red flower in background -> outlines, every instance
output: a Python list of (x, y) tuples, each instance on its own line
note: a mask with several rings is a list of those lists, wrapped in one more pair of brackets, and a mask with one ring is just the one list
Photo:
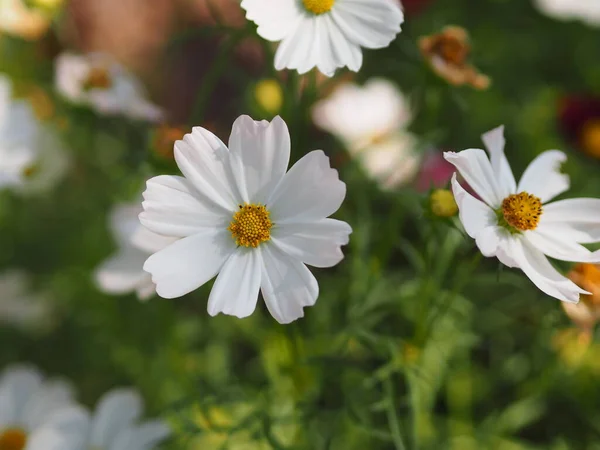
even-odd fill
[(600, 97), (588, 96), (569, 96), (561, 100), (559, 107), (559, 126), (561, 131), (570, 142), (577, 146), (586, 154), (595, 158), (600, 158)]
[(423, 10), (433, 2), (433, 0), (400, 0), (404, 11), (408, 15), (415, 15)]
[(416, 178), (415, 186), (418, 191), (425, 192), (432, 188), (442, 188), (448, 186), (453, 174), (456, 170), (454, 166), (446, 161), (441, 152), (431, 151), (432, 152), (427, 152), (423, 159), (420, 170)]

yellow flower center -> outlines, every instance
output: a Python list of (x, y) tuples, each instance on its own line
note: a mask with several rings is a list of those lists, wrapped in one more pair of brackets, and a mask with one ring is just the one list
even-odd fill
[(252, 247), (255, 248), (263, 242), (270, 240), (270, 231), (273, 225), (269, 217), (270, 213), (264, 205), (256, 204), (247, 204), (243, 205), (239, 205), (239, 210), (233, 215), (233, 219), (228, 228), (233, 238), (238, 246)]
[(109, 72), (107, 68), (101, 67), (93, 67), (89, 72), (85, 81), (83, 85), (84, 90), (99, 89), (109, 89), (112, 85), (112, 80)]
[(433, 191), (430, 197), (430, 202), (431, 210), (433, 214), (439, 217), (451, 217), (457, 214), (458, 208), (453, 194), (451, 191), (444, 189), (438, 189)]
[(303, 0), (303, 4), (307, 10), (317, 15), (329, 12), (332, 8), (336, 0)]
[(520, 231), (532, 230), (536, 228), (539, 222), (542, 212), (542, 203), (539, 198), (526, 192), (511, 195), (503, 200), (501, 210), (504, 218), (509, 225)]
[(10, 428), (0, 432), (0, 450), (24, 450), (27, 440), (27, 436), (23, 430), (14, 428)]
[(584, 151), (589, 155), (600, 159), (600, 119), (596, 118), (597, 119), (592, 119), (586, 122), (582, 128), (580, 137), (581, 141), (581, 145)]

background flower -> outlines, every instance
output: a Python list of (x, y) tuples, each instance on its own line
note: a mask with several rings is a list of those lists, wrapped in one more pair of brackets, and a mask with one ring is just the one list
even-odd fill
[[(506, 156), (517, 179), (544, 149), (561, 149), (568, 158), (560, 170), (571, 179), (568, 198), (600, 198), (598, 165), (584, 149), (582, 135), (594, 142), (593, 107), (576, 121), (578, 107), (563, 117), (563, 103), (586, 103), (598, 95), (600, 66), (598, 30), (579, 19), (556, 20), (538, 11), (533, 0), (404, 0), (402, 31), (386, 48), (364, 49), (359, 73), (340, 67), (332, 79), (315, 70), (301, 76), (293, 70), (275, 71), (277, 44), (263, 39), (236, 0), (147, 0), (71, 0), (60, 6), (53, 0), (26, 0), (25, 6), (49, 12), (48, 30), (32, 41), (0, 30), (0, 72), (11, 80), (11, 102), (29, 104), (36, 122), (55, 139), (68, 164), (55, 184), (27, 196), (25, 186), (0, 189), (0, 275), (17, 271), (28, 275), (22, 300), (38, 296), (51, 301), (53, 327), (0, 325), (0, 368), (29, 360), (49, 374), (61, 373), (74, 382), (82, 405), (70, 415), (55, 415), (39, 439), (54, 437), (57, 449), (68, 450), (65, 439), (89, 437), (79, 432), (104, 394), (116, 386), (134, 386), (146, 402), (147, 417), (169, 422), (173, 436), (157, 445), (162, 450), (194, 450), (224, 446), (237, 450), (335, 450), (444, 449), (593, 450), (598, 444), (600, 353), (596, 328), (583, 332), (555, 301), (538, 289), (521, 271), (507, 269), (494, 258), (486, 258), (461, 231), (458, 216), (442, 220), (430, 214), (433, 200), (447, 207), (448, 191), (430, 198), (430, 180), (438, 181), (437, 169), (428, 174), (428, 159), (478, 143), (482, 131), (506, 123)], [(207, 314), (207, 300), (214, 285), (211, 281), (177, 300), (137, 301), (136, 295), (108, 295), (98, 288), (94, 275), (102, 263), (124, 251), (106, 222), (116, 206), (136, 203), (143, 183), (157, 174), (180, 174), (165, 132), (159, 155), (155, 131), (165, 124), (188, 131), (199, 125), (224, 139), (240, 113), (271, 121), (276, 110), (290, 127), (290, 168), (312, 150), (323, 148), (347, 189), (345, 201), (334, 217), (352, 225), (353, 232), (341, 263), (331, 268), (310, 268), (319, 283), (319, 301), (302, 319), (284, 327), (271, 317), (259, 298), (257, 311), (245, 319)], [(62, 96), (55, 84), (57, 56), (102, 53), (134, 73), (151, 100), (165, 109), (165, 118), (155, 122), (130, 118), (126, 113), (106, 114)], [(423, 60), (417, 41), (453, 24), (463, 27), (471, 37), (471, 61), (494, 81), (486, 90), (458, 87), (439, 78)], [(327, 120), (353, 124), (337, 133), (313, 122), (315, 106), (333, 99), (341, 83), (352, 83), (362, 94), (373, 80), (384, 80), (393, 88), (371, 107), (336, 107)], [(363, 125), (379, 130), (412, 137), (401, 141), (419, 157), (416, 169), (393, 158), (396, 146), (383, 146), (372, 167), (384, 175), (378, 179), (367, 169), (368, 152), (349, 151)], [(403, 180), (382, 193), (381, 186), (398, 169), (407, 169), (413, 178), (398, 172)], [(574, 263), (551, 260), (561, 275), (577, 271)], [(259, 81), (269, 79), (272, 92), (257, 97)], [(205, 248), (193, 253), (201, 263), (188, 269), (195, 272), (207, 258)], [(0, 141), (24, 128), (15, 120)], [(439, 184), (448, 183), (447, 166), (439, 171)], [(362, 19), (372, 18), (372, 8), (365, 7)], [(25, 163), (29, 176), (41, 172)], [(41, 441), (39, 450), (49, 450), (48, 441)], [(396, 103), (406, 115), (393, 114)], [(424, 178), (424, 192), (416, 189)]]
[(151, 254), (164, 248), (174, 242), (176, 238), (167, 237), (153, 233), (142, 226), (138, 217), (142, 210), (141, 203), (117, 205), (111, 214), (109, 224), (114, 237), (119, 249), (117, 253), (102, 263), (95, 273), (95, 279), (98, 286), (102, 291), (111, 294), (124, 294), (135, 291), (140, 300), (146, 300), (156, 293), (156, 287), (152, 280), (151, 275), (143, 270), (144, 262)]
[(368, 175), (375, 179), (384, 189), (391, 189), (410, 181), (418, 170), (419, 158), (417, 150), (418, 144), (416, 138), (406, 130), (412, 116), (408, 101), (391, 82), (381, 79), (371, 79), (363, 86), (347, 83), (340, 85), (329, 97), (316, 104), (313, 110), (313, 120), (316, 125), (334, 134), (347, 148), (351, 156), (358, 161)]

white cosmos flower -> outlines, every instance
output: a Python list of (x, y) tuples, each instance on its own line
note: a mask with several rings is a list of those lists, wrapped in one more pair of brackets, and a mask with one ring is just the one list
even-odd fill
[(560, 20), (565, 20), (578, 19), (592, 26), (600, 26), (600, 2), (596, 0), (535, 0), (536, 5), (540, 11), (547, 15)]
[(139, 80), (122, 66), (107, 55), (96, 53), (84, 55), (78, 55), (70, 53), (63, 53), (57, 58), (55, 72), (55, 81), (57, 89), (61, 94), (73, 103), (87, 105), (104, 115), (123, 115), (133, 119), (147, 120), (153, 122), (160, 121), (164, 116), (163, 111), (148, 100), (145, 90)]
[(406, 129), (413, 116), (406, 99), (394, 84), (384, 79), (371, 79), (363, 87), (352, 83), (345, 83), (339, 86), (330, 97), (317, 103), (313, 110), (313, 120), (316, 125), (333, 134), (342, 141), (352, 156), (362, 165), (366, 172), (384, 188), (390, 189), (410, 181), (418, 171), (420, 158), (416, 151), (417, 141)]
[(116, 206), (110, 216), (110, 227), (119, 248), (118, 252), (103, 262), (95, 272), (95, 279), (98, 286), (102, 291), (111, 294), (120, 295), (135, 291), (140, 300), (146, 300), (155, 294), (155, 285), (152, 281), (151, 275), (143, 270), (144, 261), (152, 254), (164, 248), (175, 241), (176, 239), (155, 234), (142, 226), (138, 217), (142, 210), (141, 203), (125, 204)]
[(36, 117), (30, 104), (24, 100), (13, 100), (11, 84), (8, 79), (0, 75), (0, 188), (11, 188), (23, 193), (38, 193), (49, 188), (63, 177), (68, 167), (68, 160), (62, 143), (54, 131), (40, 123)]
[(340, 246), (347, 244), (351, 228), (347, 223), (327, 218), (339, 208), (345, 196), (346, 188), (335, 170), (330, 168), (328, 157), (320, 150), (308, 153), (286, 173), (290, 157), (290, 136), (285, 122), (277, 116), (272, 122), (256, 122), (247, 116), (242, 116), (234, 123), (228, 147), (209, 131), (198, 127), (175, 144), (175, 159), (185, 177), (159, 176), (148, 181), (140, 221), (153, 232), (183, 238), (147, 259), (144, 269), (151, 273), (160, 296), (170, 298), (182, 296), (198, 288), (219, 273), (208, 300), (209, 315), (224, 313), (242, 318), (251, 315), (256, 306), (259, 288), (271, 314), (281, 323), (288, 323), (303, 316), (303, 307), (314, 305), (318, 295), (318, 283), (305, 264), (317, 267), (332, 267), (344, 259)]
[(10, 366), (0, 374), (0, 448), (14, 450), (55, 450), (53, 447), (33, 443), (48, 433), (59, 433), (58, 429), (50, 423), (54, 414), (73, 404), (73, 395), (70, 385), (62, 381), (46, 381), (36, 369), (23, 366)]
[(0, 324), (6, 324), (23, 328), (32, 329), (38, 329), (47, 325), (51, 322), (52, 310), (50, 302), (44, 296), (32, 294), (29, 290), (29, 285), (27, 276), (24, 272), (16, 271), (11, 271), (0, 274)]
[(276, 42), (281, 41), (275, 57), (275, 69), (280, 70), (286, 68), (295, 69), (302, 74), (316, 67), (325, 75), (332, 76), (337, 68), (346, 66), (351, 70), (356, 72), (361, 68), (363, 59), (361, 47), (375, 49), (387, 47), (400, 31), (404, 17), (398, 2), (394, 0), (243, 0), (241, 5), (247, 12), (246, 17), (258, 25), (258, 34), (265, 39)]
[(170, 435), (170, 430), (165, 422), (158, 420), (140, 422), (140, 418), (143, 412), (143, 401), (136, 391), (128, 389), (115, 389), (104, 395), (93, 414), (80, 407), (65, 408), (52, 416), (50, 421), (31, 439), (31, 447), (24, 450), (152, 450)]
[(600, 262), (600, 251), (592, 252), (580, 244), (600, 242), (600, 200), (588, 198), (571, 199), (548, 202), (569, 189), (569, 177), (559, 171), (567, 156), (559, 150), (546, 151), (532, 161), (517, 184), (504, 153), (503, 127), (499, 127), (483, 135), (483, 141), (489, 153), (489, 158), (482, 149), (468, 149), (458, 153), (445, 152), (445, 159), (452, 163), (481, 200), (475, 198), (461, 187), (454, 174), (452, 181), (453, 190), (460, 212), (460, 219), (467, 233), (473, 238), (483, 255), (487, 257), (495, 256), (505, 265), (521, 269), (541, 291), (549, 295), (568, 302), (577, 302), (580, 294), (589, 294), (557, 271), (545, 256), (560, 260), (576, 262)]

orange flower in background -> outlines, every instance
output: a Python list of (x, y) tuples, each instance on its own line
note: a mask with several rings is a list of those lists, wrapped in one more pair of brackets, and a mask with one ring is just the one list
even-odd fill
[(559, 126), (564, 136), (574, 145), (590, 157), (600, 159), (600, 97), (596, 95), (587, 93), (589, 94), (569, 95), (561, 99), (559, 103), (558, 118)]
[(157, 154), (162, 157), (168, 159), (174, 159), (174, 146), (176, 141), (183, 139), (184, 135), (192, 131), (187, 127), (176, 125), (163, 124), (154, 130), (152, 141), (152, 147)]
[(468, 84), (477, 89), (487, 89), (490, 84), (490, 79), (476, 70), (473, 66), (467, 63), (470, 52), (470, 47), (468, 34), (466, 30), (460, 27), (454, 26), (447, 26), (441, 32), (430, 36), (421, 37), (419, 41), (419, 47), (424, 57), (428, 61), (435, 73), (453, 85), (461, 85)]
[(580, 263), (575, 266), (567, 276), (580, 287), (591, 293), (591, 295), (581, 295), (580, 302), (576, 304), (563, 302), (562, 306), (568, 316), (582, 331), (581, 338), (587, 341), (591, 340), (593, 329), (596, 324), (600, 319), (600, 265), (585, 263)]

